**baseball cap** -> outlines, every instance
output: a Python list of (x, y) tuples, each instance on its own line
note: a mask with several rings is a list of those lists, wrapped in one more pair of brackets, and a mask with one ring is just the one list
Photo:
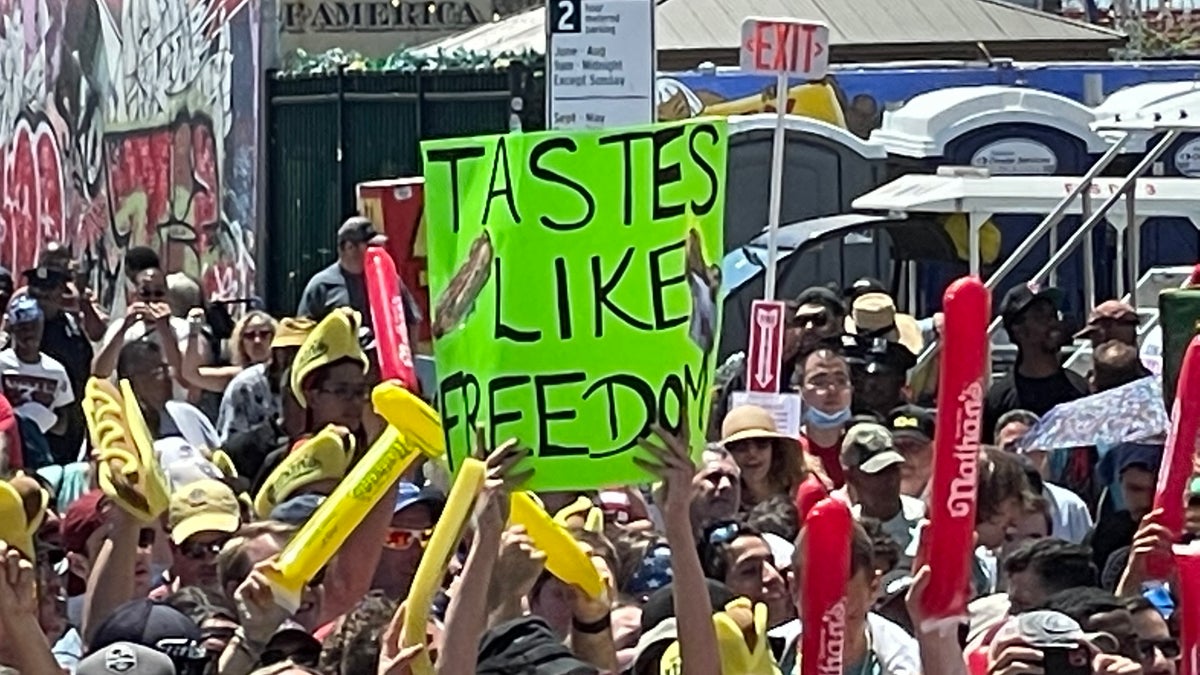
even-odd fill
[(14, 326), (29, 323), (35, 322), (43, 318), (43, 314), (39, 304), (35, 299), (27, 295), (19, 297), (12, 301), (8, 308), (7, 315), (7, 319), (10, 326)]
[(428, 505), (432, 511), (434, 522), (439, 518), (446, 501), (444, 495), (435, 488), (421, 488), (410, 482), (405, 481), (398, 484), (393, 514), (398, 513), (412, 506), (420, 504)]
[(98, 626), (90, 644), (90, 654), (96, 653), (111, 645), (121, 642), (126, 642), (154, 649), (168, 656), (177, 665), (206, 658), (200, 628), (186, 615), (169, 605), (146, 599), (136, 599), (119, 606)]
[(69, 271), (58, 265), (41, 264), (33, 268), (23, 271), (23, 276), (30, 285), (44, 288), (47, 287), (55, 287), (68, 282), (71, 278)]
[(798, 295), (795, 302), (799, 306), (811, 304), (817, 304), (822, 305), (832, 312), (839, 315), (844, 314), (844, 310), (842, 298), (834, 291), (828, 287), (820, 286), (814, 286), (805, 289)]
[(172, 494), (169, 502), (167, 526), (172, 542), (178, 545), (197, 533), (211, 531), (233, 533), (240, 528), (240, 505), (232, 489), (218, 480), (202, 479), (189, 484)]
[(894, 449), (892, 435), (885, 426), (872, 423), (860, 423), (851, 427), (843, 440), (840, 460), (842, 465), (849, 468), (856, 468), (864, 473), (875, 474), (893, 465), (905, 463), (904, 457)]
[(1116, 299), (1105, 301), (1096, 306), (1090, 314), (1085, 327), (1076, 334), (1075, 338), (1086, 338), (1097, 332), (1102, 322), (1107, 321), (1135, 326), (1139, 324), (1139, 318), (1135, 309), (1128, 303)]
[(893, 439), (905, 436), (928, 442), (934, 438), (935, 430), (935, 416), (931, 410), (915, 405), (903, 405), (892, 410), (888, 416), (888, 426)]
[(65, 551), (78, 554), (87, 554), (86, 541), (105, 524), (103, 509), (105, 501), (104, 493), (98, 488), (83, 494), (70, 505), (60, 521), (60, 537)]
[(175, 675), (176, 669), (170, 658), (164, 654), (151, 648), (129, 642), (122, 641), (111, 644), (83, 659), (78, 664), (75, 671), (77, 675)]
[(342, 223), (337, 232), (337, 243), (364, 243), (376, 245), (380, 245), (387, 241), (387, 237), (377, 232), (374, 225), (369, 219), (359, 216), (352, 216)]
[(1000, 305), (1000, 314), (1006, 326), (1018, 320), (1030, 305), (1038, 300), (1044, 299), (1049, 301), (1057, 308), (1061, 307), (1064, 297), (1063, 291), (1053, 287), (1042, 287), (1032, 281), (1012, 287), (1004, 296)]
[(883, 282), (878, 279), (869, 276), (865, 276), (858, 279), (846, 289), (843, 293), (848, 300), (853, 300), (863, 295), (870, 293), (878, 293), (889, 294), (890, 292)]

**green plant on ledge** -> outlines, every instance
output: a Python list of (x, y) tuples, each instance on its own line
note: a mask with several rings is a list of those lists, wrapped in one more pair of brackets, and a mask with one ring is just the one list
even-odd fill
[(336, 48), (317, 54), (311, 54), (302, 49), (295, 50), (285, 57), (279, 75), (292, 76), (335, 74), (342, 67), (347, 72), (406, 72), (429, 71), (494, 71), (506, 69), (511, 62), (519, 60), (531, 65), (540, 63), (543, 56), (533, 51), (493, 53), (460, 49), (447, 51), (439, 49), (435, 51), (401, 47), (390, 55), (377, 58), (367, 57), (356, 51)]

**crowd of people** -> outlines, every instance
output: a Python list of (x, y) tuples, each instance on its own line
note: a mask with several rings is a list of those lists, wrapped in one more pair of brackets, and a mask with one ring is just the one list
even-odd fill
[[(1098, 305), (1079, 335), (1096, 345), (1090, 378), (1063, 368), (1060, 350), (1068, 343), (1057, 289), (1017, 286), (996, 305), (1019, 356), (1012, 370), (989, 386), (978, 466), (976, 549), (971, 551), (970, 610), (958, 631), (945, 631), (921, 614), (930, 577), (922, 542), (939, 416), (931, 403), (937, 380), (916, 356), (941, 329), (942, 316), (920, 321), (899, 311), (885, 285), (867, 278), (847, 289), (810, 288), (788, 302), (782, 366), (804, 403), (800, 433), (779, 429), (767, 409), (730, 403), (744, 381), (745, 359), (737, 355), (719, 369), (707, 445), (701, 457), (690, 456), (690, 439), (655, 427), (638, 460), (654, 480), (643, 485), (535, 495), (595, 564), (605, 590), (594, 596), (555, 577), (527, 531), (509, 525), (509, 497), (527, 474), (515, 472), (528, 452), (507, 442), (487, 454), (488, 479), (431, 608), (413, 608), (406, 602), (430, 535), (442, 515), (451, 478), (438, 462), (422, 462), (400, 478), (305, 586), (294, 613), (277, 600), (267, 574), (278, 555), (387, 426), (369, 403), (380, 378), (363, 274), (364, 254), (382, 239), (367, 219), (351, 217), (337, 231), (338, 260), (312, 278), (294, 315), (276, 318), (256, 308), (206, 302), (194, 280), (165, 272), (152, 249), (131, 248), (125, 259), (127, 300), (123, 313), (108, 317), (63, 247), (52, 243), (19, 279), (0, 269), (0, 307), (4, 308), (0, 382), (0, 672), (30, 675), (319, 673), (341, 675), (420, 673), (424, 657), (442, 674), (800, 674), (804, 661), (800, 580), (827, 561), (807, 557), (805, 517), (822, 499), (843, 499), (854, 515), (844, 609), (843, 671), (848, 675), (1176, 674), (1181, 656), (1178, 578), (1152, 563), (1176, 543), (1151, 504), (1163, 451), (1162, 438), (1098, 449), (1031, 447), (1022, 441), (1055, 406), (1151, 376), (1137, 357), (1137, 312), (1115, 300)], [(150, 432), (167, 499), (165, 510), (146, 519), (137, 490), (122, 489), (89, 430), (85, 393), (92, 378), (126, 381)], [(429, 610), (426, 635), (412, 646), (400, 640), (406, 614)], [(1188, 532), (1200, 533), (1199, 480), (1189, 494)], [(405, 290), (409, 321), (421, 320)]]

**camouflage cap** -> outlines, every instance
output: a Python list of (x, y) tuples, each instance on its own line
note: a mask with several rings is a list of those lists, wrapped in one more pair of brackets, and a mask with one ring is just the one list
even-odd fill
[(893, 465), (905, 463), (904, 457), (894, 449), (892, 436), (886, 427), (875, 423), (859, 423), (850, 428), (843, 440), (840, 461), (844, 467), (858, 470), (864, 473), (875, 474)]

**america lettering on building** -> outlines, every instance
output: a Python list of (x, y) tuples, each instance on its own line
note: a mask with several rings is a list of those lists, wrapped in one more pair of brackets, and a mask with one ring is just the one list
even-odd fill
[(303, 33), (413, 31), (444, 31), (470, 28), (492, 18), (478, 3), (454, 0), (440, 0), (433, 2), (425, 2), (406, 0), (364, 0), (350, 1), (322, 0), (317, 2), (284, 2), (282, 8), (282, 30), (291, 33)]

